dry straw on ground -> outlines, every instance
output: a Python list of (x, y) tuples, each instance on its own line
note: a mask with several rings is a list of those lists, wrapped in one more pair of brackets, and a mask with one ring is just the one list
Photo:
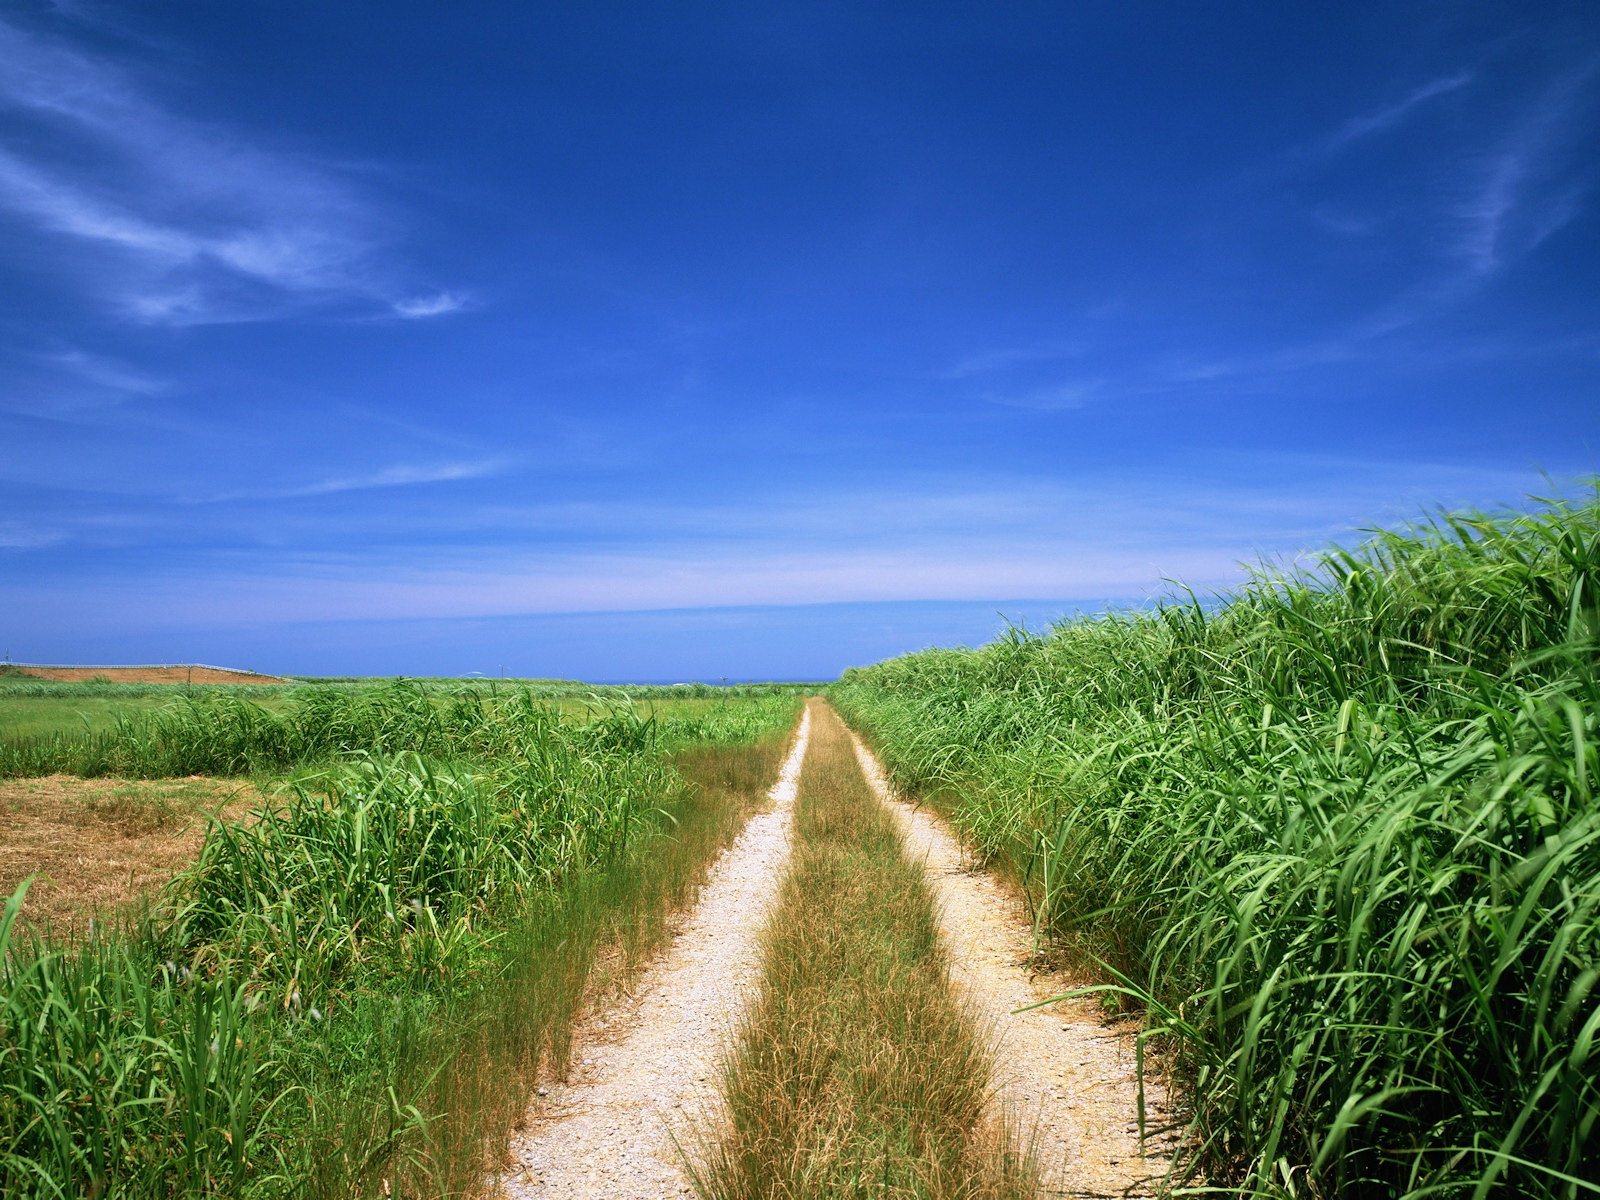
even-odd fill
[(68, 936), (82, 930), (96, 913), (107, 916), (143, 898), (195, 858), (211, 816), (236, 820), (262, 801), (262, 794), (247, 782), (199, 777), (178, 780), (134, 781), (53, 776), (0, 781), (0, 894), (9, 895), (26, 877), (35, 876), (22, 911), (24, 918)]

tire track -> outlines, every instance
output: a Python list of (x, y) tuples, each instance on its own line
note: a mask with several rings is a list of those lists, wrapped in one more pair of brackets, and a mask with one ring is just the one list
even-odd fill
[[(875, 756), (852, 731), (855, 754), (872, 789), (900, 823), (909, 854), (921, 858), (940, 902), (940, 929), (952, 959), (952, 982), (994, 1032), (996, 1065), (994, 1092), (1006, 1125), (1031, 1142), (1048, 1194), (1075, 1196), (1152, 1195), (1171, 1158), (1170, 1139), (1149, 1138), (1141, 1148), (1137, 1123), (1138, 1089), (1131, 1038), (1108, 1027), (1089, 999), (1071, 1000), (1023, 1012), (1018, 1011), (1071, 988), (1068, 980), (1030, 974), (1033, 946), (1032, 925), (988, 873), (969, 868), (956, 839), (940, 818), (899, 798)], [(1165, 1093), (1147, 1077), (1145, 1102), (1151, 1127), (1164, 1125)]]
[(576, 1038), (582, 1047), (568, 1081), (542, 1090), (530, 1105), (524, 1132), (513, 1139), (510, 1165), (496, 1180), (499, 1194), (511, 1200), (573, 1198), (652, 1200), (691, 1193), (675, 1137), (706, 1126), (720, 1101), (718, 1064), (759, 975), (760, 961), (756, 940), (782, 878), (791, 843), (792, 811), (812, 723), (808, 706), (770, 796), (773, 807), (754, 816), (711, 871), (694, 910), (666, 952), (648, 967), (631, 1002), (586, 1022)]

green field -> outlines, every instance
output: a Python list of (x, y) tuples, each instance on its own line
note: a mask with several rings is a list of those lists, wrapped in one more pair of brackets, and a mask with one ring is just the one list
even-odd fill
[[(265, 697), (232, 689), (188, 689), (176, 699), (144, 694), (99, 732), (51, 732), (0, 741), (0, 772), (156, 778), (201, 774), (293, 779), (289, 792), (239, 826), (214, 825), (195, 864), (171, 883), (144, 915), (68, 946), (17, 923), (24, 886), (0, 918), (4, 992), (0, 992), (0, 1191), (7, 1196), (81, 1196), (441, 1194), (479, 1187), (486, 1154), (520, 1114), (521, 1079), (565, 1058), (569, 1023), (599, 964), (619, 946), (630, 963), (665, 934), (667, 914), (685, 899), (763, 788), (799, 704), (793, 688), (746, 689), (722, 699), (658, 697), (644, 703), (610, 692), (587, 704), (511, 686), (461, 688), (393, 681), (362, 686), (303, 686)], [(83, 701), (55, 684), (12, 699), (51, 708)]]
[[(250, 700), (275, 711), (284, 707), (298, 691), (306, 689), (369, 689), (377, 680), (303, 680), (281, 686), (249, 685), (128, 684), (109, 682), (55, 682), (0, 674), (0, 743), (43, 735), (72, 735), (85, 731), (105, 731), (114, 728), (119, 717), (129, 717), (167, 707), (190, 696), (231, 696)], [(568, 713), (581, 714), (598, 704), (626, 700), (659, 715), (706, 712), (757, 690), (750, 684), (721, 688), (710, 685), (642, 686), (591, 685), (570, 681), (550, 681), (427, 679), (414, 681), (439, 697), (466, 691), (487, 695), (506, 688), (523, 689)], [(801, 695), (806, 684), (761, 685), (762, 692), (783, 687)]]
[[(911, 795), (943, 812), (1029, 902), (1040, 952), (1072, 968), (1107, 1014), (1143, 1022), (1139, 1056), (1171, 1079), (1180, 1147), (1168, 1185), (1178, 1193), (1273, 1197), (1586, 1197), (1600, 1187), (1600, 501), (1501, 515), (1450, 515), (1327, 555), (1293, 574), (1260, 572), (1235, 594), (1010, 634), (979, 650), (930, 650), (851, 671), (828, 693)], [(801, 685), (611, 689), (548, 681), (302, 681), (280, 688), (137, 688), (0, 681), (0, 779), (65, 774), (94, 778), (247, 777), (276, 788), (249, 820), (213, 827), (195, 861), (137, 918), (71, 945), (17, 923), (20, 892), (0, 924), (0, 1189), (8, 1196), (478, 1195), (535, 1079), (566, 1061), (572, 1017), (604, 964), (637, 962), (761, 798), (800, 709)], [(851, 765), (846, 729), (818, 707), (817, 778), (801, 785), (796, 860), (765, 948), (767, 981), (728, 1079), (735, 1135), (698, 1185), (719, 1196), (1030, 1194), (1032, 1170), (998, 1142), (972, 1139), (984, 1107), (982, 1036), (949, 1001), (929, 897)]]
[(11, 740), (44, 735), (68, 734), (84, 730), (104, 730), (113, 727), (119, 714), (159, 704), (160, 700), (131, 700), (114, 696), (74, 695), (46, 696), (22, 694), (22, 689), (7, 686), (0, 681), (0, 739)]

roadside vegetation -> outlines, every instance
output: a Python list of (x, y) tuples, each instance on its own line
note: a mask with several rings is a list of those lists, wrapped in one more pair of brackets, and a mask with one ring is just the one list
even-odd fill
[(1600, 1194), (1600, 581), (1600, 504), (1589, 502), (1506, 516), (1447, 515), (1288, 573), (1264, 572), (1216, 605), (1175, 598), (1153, 611), (1066, 623), (1039, 637), (1016, 632), (981, 650), (928, 651), (849, 673), (833, 694), (845, 716), (868, 736), (899, 782), (943, 806), (988, 857), (1027, 889), (1041, 934), (1101, 972), (1108, 1004), (1137, 1002), (1187, 1104), (1189, 1181), (1256, 1196), (1576, 1197)]
[(700, 1195), (716, 1200), (864, 1197), (949, 1198), (1018, 1197), (1030, 1194), (1031, 1172), (985, 1113), (991, 1065), (983, 1034), (953, 996), (928, 888), (920, 866), (907, 860), (894, 819), (875, 800), (856, 761), (847, 730), (826, 703), (814, 703), (811, 741), (798, 793), (794, 857), (763, 937), (763, 979), (725, 1073), (729, 1128), (714, 1132), (695, 1172)]
[(378, 687), (298, 689), (287, 703), (265, 704), (228, 692), (198, 692), (157, 710), (124, 717), (113, 731), (0, 743), (4, 774), (280, 776), (290, 785), (244, 820), (213, 824), (195, 860), (134, 919), (68, 941), (18, 922), (25, 886), (9, 899), (0, 926), (0, 1192), (9, 1197), (457, 1195), (480, 1191), (539, 1069), (562, 1069), (571, 1017), (606, 982), (622, 980), (664, 936), (669, 911), (692, 900), (709, 859), (734, 836), (773, 772), (798, 701), (778, 689), (659, 717), (622, 702), (570, 715), (515, 687), (447, 691), (402, 682)]
[(197, 772), (218, 755), (248, 756), (252, 769), (278, 770), (284, 763), (310, 759), (348, 745), (348, 729), (324, 730), (316, 724), (329, 713), (393, 741), (430, 728), (436, 734), (451, 722), (492, 723), (508, 704), (534, 704), (546, 715), (585, 717), (597, 710), (626, 705), (646, 718), (708, 717), (717, 720), (730, 703), (787, 696), (796, 700), (809, 689), (799, 683), (602, 687), (559, 680), (526, 685), (498, 680), (425, 679), (307, 682), (278, 685), (201, 685), (47, 681), (15, 676), (0, 678), (0, 778), (62, 772), (84, 775), (169, 775), (189, 763)]
[[(128, 685), (88, 683), (61, 683), (0, 677), (0, 744), (42, 737), (76, 738), (91, 730), (104, 732), (115, 727), (118, 717), (139, 710), (149, 710), (170, 702), (185, 690), (182, 685)], [(260, 702), (265, 688), (252, 688), (253, 698)], [(287, 690), (273, 687), (268, 694), (275, 695)]]

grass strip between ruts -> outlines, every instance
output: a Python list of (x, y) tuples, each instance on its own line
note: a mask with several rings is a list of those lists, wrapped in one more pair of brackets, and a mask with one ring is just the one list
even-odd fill
[(763, 981), (726, 1069), (727, 1120), (695, 1165), (696, 1187), (707, 1200), (821, 1197), (1001, 1198), (1032, 1194), (1032, 1170), (985, 1110), (992, 1060), (984, 1036), (951, 991), (946, 954), (938, 939), (933, 899), (920, 867), (907, 858), (892, 818), (876, 802), (856, 762), (847, 731), (831, 707), (813, 701), (813, 733), (799, 791), (794, 858), (763, 937)]

